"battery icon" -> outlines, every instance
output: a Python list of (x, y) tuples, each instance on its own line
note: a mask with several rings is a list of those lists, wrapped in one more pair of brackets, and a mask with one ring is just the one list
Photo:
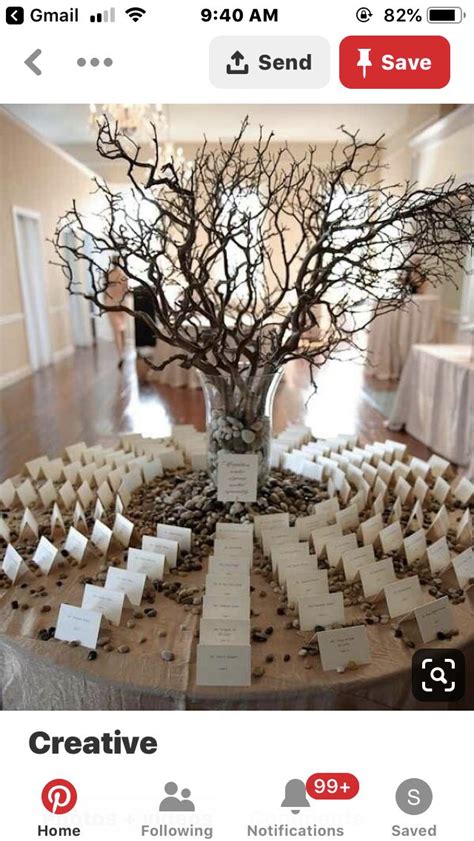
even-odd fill
[(429, 7), (427, 11), (427, 18), (429, 23), (442, 24), (453, 24), (462, 22), (465, 15), (461, 7)]

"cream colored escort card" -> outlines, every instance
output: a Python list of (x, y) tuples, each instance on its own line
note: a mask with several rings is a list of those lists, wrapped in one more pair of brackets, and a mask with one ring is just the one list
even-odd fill
[(24, 508), (34, 504), (37, 500), (38, 496), (32, 484), (30, 479), (27, 479), (19, 485), (16, 489), (17, 496)]
[(467, 508), (458, 525), (456, 535), (456, 539), (458, 543), (464, 546), (469, 546), (473, 544), (473, 539), (472, 518), (469, 510)]
[(379, 537), (382, 549), (386, 553), (398, 550), (403, 544), (403, 535), (400, 523), (401, 522), (397, 521), (391, 524), (380, 531)]
[[(145, 483), (147, 484), (153, 481), (155, 478), (163, 476), (163, 464), (159, 458), (155, 458), (154, 460), (144, 465), (142, 471)], [(207, 454), (206, 456), (206, 462), (207, 460)]]
[(248, 619), (250, 614), (250, 595), (222, 598), (205, 594), (203, 598), (203, 610), (202, 617), (210, 619)]
[(303, 562), (311, 562), (312, 566), (317, 567), (316, 556), (310, 556), (308, 543), (300, 543), (296, 544), (290, 543), (285, 546), (279, 547), (272, 551), (272, 566), (273, 574), (278, 574), (279, 581), (283, 584), (286, 583), (287, 567), (295, 563), (300, 564)]
[(26, 463), (25, 464), (26, 470), (31, 478), (35, 480), (38, 479), (41, 472), (41, 468), (48, 463), (49, 459), (47, 456), (41, 456)]
[(326, 546), (328, 539), (336, 537), (343, 538), (342, 527), (338, 524), (331, 524), (333, 525), (328, 525), (311, 532), (311, 538), (315, 551), (317, 557), (322, 556), (326, 549)]
[(443, 536), (447, 535), (449, 527), (449, 517), (445, 506), (442, 505), (427, 532), (427, 539), (433, 541), (438, 539)]
[(213, 548), (215, 557), (220, 558), (226, 558), (240, 560), (244, 563), (249, 570), (253, 560), (253, 546), (249, 541), (231, 538), (220, 538), (214, 540)]
[(178, 542), (180, 551), (185, 552), (190, 552), (192, 544), (192, 530), (189, 528), (180, 527), (164, 524), (157, 524), (157, 537), (166, 539), (167, 540), (173, 540)]
[(4, 543), (9, 543), (10, 539), (10, 529), (7, 520), (4, 515), (0, 514), (0, 537), (6, 542)]
[(450, 566), (451, 560), (449, 548), (446, 537), (444, 536), (427, 548), (427, 552), (430, 569), (433, 575), (437, 575), (442, 572), (443, 572)]
[(465, 588), (470, 583), (471, 579), (474, 579), (474, 553), (471, 547), (463, 552), (452, 558), (452, 563), (458, 583), (461, 588)]
[(9, 508), (13, 506), (16, 498), (16, 490), (14, 485), (11, 479), (6, 479), (0, 486), (0, 501), (5, 508)]
[(82, 533), (88, 536), (88, 529), (87, 522), (84, 510), (81, 504), (77, 499), (74, 509), (73, 516), (73, 524), (76, 529)]
[(104, 557), (107, 555), (112, 537), (112, 530), (99, 520), (96, 519), (90, 539), (91, 543), (99, 550)]
[(65, 545), (65, 550), (68, 551), (72, 558), (80, 563), (84, 557), (85, 553), (87, 549), (88, 541), (87, 537), (80, 532), (75, 527), (71, 527), (68, 534)]
[(57, 503), (55, 502), (53, 506), (52, 515), (51, 513), (50, 532), (53, 537), (55, 532), (58, 528), (64, 535), (66, 533), (66, 529), (63, 517), (61, 512)]
[(120, 624), (125, 596), (125, 593), (114, 589), (87, 584), (86, 583), (83, 595), (82, 608), (99, 612), (101, 614), (115, 626), (119, 626)]
[(298, 599), (298, 606), (300, 629), (304, 631), (314, 631), (317, 626), (326, 628), (335, 624), (343, 624), (345, 620), (343, 597), (341, 592), (331, 594), (329, 593), (302, 597)]
[(319, 528), (323, 528), (326, 524), (324, 517), (320, 517), (319, 515), (314, 514), (304, 517), (300, 517), (296, 518), (295, 527), (297, 535), (299, 540), (304, 541), (309, 540), (311, 532)]
[(430, 465), (425, 461), (418, 458), (413, 457), (410, 462), (410, 471), (416, 478), (420, 477), (425, 479), (430, 469)]
[(45, 575), (49, 574), (53, 566), (58, 554), (58, 549), (44, 536), (42, 536), (33, 556), (33, 560)]
[(229, 574), (237, 577), (242, 576), (243, 572), (248, 571), (248, 567), (243, 565), (242, 559), (216, 558), (211, 555), (208, 558), (208, 573), (218, 575), (225, 574)]
[(222, 502), (254, 502), (257, 498), (258, 462), (258, 455), (250, 454), (245, 455), (231, 454), (221, 451), (218, 454), (217, 479), (217, 499)]
[(299, 598), (329, 593), (328, 574), (328, 570), (318, 570), (315, 566), (311, 569), (305, 569), (301, 571), (293, 571), (288, 573), (286, 582), (288, 602), (295, 605)]
[(384, 590), (389, 613), (392, 618), (400, 617), (409, 613), (422, 604), (423, 598), (420, 582), (418, 576), (413, 576), (385, 585)]
[(94, 473), (98, 466), (94, 462), (93, 464), (89, 464), (85, 466), (79, 470), (79, 476), (82, 482), (87, 482), (90, 486), (93, 480)]
[(146, 581), (146, 575), (143, 573), (126, 570), (116, 567), (109, 567), (105, 585), (108, 588), (124, 593), (127, 597), (132, 605), (140, 606)]
[(350, 665), (362, 665), (370, 663), (371, 659), (367, 630), (365, 626), (351, 626), (353, 627), (318, 632), (317, 636), (323, 671), (343, 670)]
[(272, 527), (274, 528), (263, 529), (261, 534), (262, 544), (264, 554), (268, 556), (271, 548), (276, 548), (280, 545), (290, 544), (291, 542), (298, 543), (298, 536), (295, 528), (285, 527)]
[(29, 540), (34, 539), (39, 537), (39, 527), (36, 519), (29, 508), (25, 508), (21, 522), (19, 532), (19, 538)]
[(441, 598), (415, 608), (414, 612), (423, 643), (428, 643), (437, 639), (437, 635), (440, 631), (445, 634), (455, 630), (453, 614), (448, 595)]
[(351, 505), (344, 509), (336, 513), (336, 521), (341, 527), (343, 531), (348, 531), (352, 529), (358, 529), (360, 522), (358, 509), (356, 505)]
[(41, 466), (41, 473), (45, 479), (49, 479), (54, 482), (58, 482), (62, 479), (63, 475), (64, 463), (62, 458), (57, 458), (48, 462)]
[(143, 573), (152, 580), (163, 580), (165, 568), (165, 555), (151, 552), (135, 548), (128, 549), (127, 564), (127, 569), (133, 572)]
[(65, 451), (66, 455), (70, 462), (81, 459), (82, 455), (87, 448), (86, 443), (82, 441), (65, 447)]
[(281, 526), (285, 526), (289, 527), (289, 513), (285, 512), (280, 512), (280, 513), (261, 515), (255, 515), (254, 520), (255, 537), (260, 540), (261, 536), (261, 530), (278, 523)]
[(93, 515), (95, 520), (101, 520), (105, 513), (105, 510), (100, 499), (98, 497), (94, 508), (94, 515)]
[(412, 564), (418, 560), (422, 560), (425, 556), (427, 551), (426, 533), (423, 528), (418, 530), (403, 540), (403, 544), (406, 558), (408, 564)]
[(400, 499), (401, 498), (397, 498), (393, 506), (388, 522), (390, 524), (392, 524), (400, 521), (402, 514), (402, 505)]
[(436, 477), (442, 477), (449, 468), (449, 461), (446, 460), (435, 454), (434, 454), (429, 458), (428, 462), (432, 475)]
[(111, 471), (106, 478), (113, 492), (117, 493), (122, 483), (124, 475), (126, 471), (125, 466), (121, 466)]
[(375, 542), (384, 526), (381, 514), (376, 514), (375, 516), (361, 523), (360, 527), (362, 539), (364, 545), (376, 543)]
[(281, 586), (287, 586), (288, 575), (299, 574), (306, 574), (314, 572), (317, 568), (315, 561), (315, 556), (303, 555), (284, 559), (286, 560), (282, 563), (281, 560), (278, 564), (278, 580)]
[(146, 551), (165, 555), (165, 569), (168, 571), (175, 568), (177, 564), (179, 548), (179, 543), (175, 540), (166, 540), (168, 539), (144, 535), (142, 538), (142, 549)]
[(428, 484), (420, 477), (418, 477), (415, 482), (413, 489), (413, 496), (420, 501), (420, 504), (423, 505), (428, 493), (429, 489)]
[(248, 577), (236, 577), (229, 575), (209, 574), (206, 578), (205, 590), (207, 595), (225, 599), (234, 597), (245, 598), (250, 592), (250, 581)]
[(110, 467), (107, 465), (105, 465), (100, 468), (97, 468), (94, 472), (93, 477), (94, 483), (96, 488), (99, 489), (102, 484), (107, 481), (110, 471)]
[(467, 504), (470, 500), (474, 493), (474, 484), (470, 480), (465, 477), (463, 477), (452, 490), (453, 495), (463, 504)]
[(400, 476), (397, 481), (395, 486), (394, 493), (400, 500), (403, 506), (408, 500), (412, 489), (410, 484), (406, 480), (403, 476)]
[(48, 480), (40, 487), (38, 491), (42, 504), (45, 509), (49, 508), (53, 502), (57, 501), (57, 493), (54, 485), (52, 481)]
[(78, 490), (77, 491), (77, 495), (80, 502), (84, 509), (87, 510), (91, 505), (93, 501), (94, 497), (91, 487), (87, 481), (83, 481)]
[(197, 649), (197, 660), (196, 683), (201, 686), (251, 686), (251, 645), (210, 645), (198, 644)]
[(115, 517), (113, 528), (112, 530), (114, 538), (126, 549), (130, 544), (134, 528), (134, 524), (120, 513), (117, 513)]
[[(424, 518), (423, 509), (421, 504), (419, 500), (416, 500), (410, 515), (406, 528), (406, 532), (416, 531), (423, 528), (424, 522)], [(427, 537), (429, 536), (429, 532), (427, 532)]]
[(449, 484), (446, 480), (439, 476), (436, 480), (435, 484), (432, 490), (432, 495), (435, 500), (441, 504), (443, 504), (446, 500), (449, 495), (451, 489)]
[(378, 596), (382, 594), (385, 586), (390, 583), (396, 581), (396, 577), (394, 569), (392, 558), (388, 558), (376, 562), (375, 564), (370, 564), (361, 568), (359, 571), (365, 597), (369, 598)]
[(335, 536), (328, 539), (326, 545), (326, 549), (327, 559), (330, 567), (336, 568), (342, 563), (342, 556), (344, 552), (357, 549), (358, 545), (356, 535), (353, 533), (341, 536)]
[(368, 544), (364, 546), (350, 549), (343, 552), (342, 557), (343, 568), (346, 580), (351, 583), (357, 578), (359, 572), (362, 568), (375, 563), (375, 556), (373, 544)]
[(244, 646), (249, 645), (251, 627), (249, 619), (239, 620), (202, 619), (200, 623), (200, 630), (199, 635), (200, 643), (204, 645), (225, 645)]
[(335, 522), (336, 515), (340, 508), (339, 500), (335, 497), (321, 502), (314, 505), (313, 514), (321, 519), (325, 519), (327, 524), (329, 525)]
[(114, 503), (114, 497), (111, 489), (108, 482), (104, 481), (98, 489), (97, 493), (98, 499), (102, 505), (105, 510), (112, 508)]
[(79, 475), (79, 470), (83, 468), (81, 462), (75, 462), (64, 466), (63, 473), (65, 480), (70, 481), (73, 486), (81, 482)]
[(2, 567), (2, 571), (11, 581), (14, 584), (16, 580), (24, 575), (28, 572), (28, 568), (22, 557), (10, 543), (7, 547), (3, 561)]
[(93, 610), (89, 610), (71, 605), (62, 603), (60, 607), (59, 614), (56, 626), (55, 637), (57, 639), (70, 642), (75, 641), (88, 648), (95, 649), (96, 647), (102, 617), (101, 613)]
[(379, 494), (374, 501), (372, 507), (372, 511), (373, 515), (379, 514), (382, 515), (385, 509), (385, 503), (383, 494)]
[(66, 481), (60, 488), (58, 493), (61, 501), (65, 508), (67, 510), (71, 509), (76, 501), (77, 495), (70, 481)]
[(254, 527), (252, 523), (236, 523), (218, 522), (216, 525), (216, 537), (228, 537), (242, 535), (253, 541)]

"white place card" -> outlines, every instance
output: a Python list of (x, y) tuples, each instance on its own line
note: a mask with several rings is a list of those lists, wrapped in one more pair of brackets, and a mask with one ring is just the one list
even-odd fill
[(376, 514), (376, 515), (361, 523), (360, 529), (361, 529), (362, 540), (364, 545), (376, 543), (375, 542), (384, 526), (381, 514)]
[(356, 550), (358, 546), (357, 541), (357, 536), (353, 533), (352, 533), (341, 536), (335, 536), (328, 539), (326, 545), (327, 559), (330, 567), (336, 568), (342, 561), (342, 557), (343, 553), (349, 550)]
[(208, 645), (198, 644), (197, 649), (197, 660), (196, 683), (201, 686), (251, 686), (251, 645)]
[(215, 557), (219, 558), (223, 558), (227, 557), (235, 559), (241, 559), (247, 563), (250, 569), (253, 559), (253, 543), (248, 537), (243, 535), (240, 537), (216, 537), (214, 541), (213, 550)]
[(422, 604), (423, 598), (420, 582), (418, 576), (413, 576), (385, 585), (384, 591), (390, 616), (395, 618), (409, 613)]
[(97, 493), (98, 499), (105, 510), (112, 508), (114, 503), (114, 497), (111, 489), (108, 482), (104, 481), (98, 489)]
[(114, 538), (125, 548), (129, 546), (134, 528), (134, 524), (120, 513), (117, 513), (115, 517), (113, 528), (112, 530)]
[(373, 515), (379, 514), (383, 515), (385, 508), (385, 502), (383, 494), (379, 494), (374, 501), (372, 507), (372, 511)]
[(249, 645), (251, 627), (250, 620), (234, 620), (202, 619), (200, 623), (200, 628), (199, 639), (201, 644), (206, 645)]
[(39, 527), (36, 519), (29, 508), (26, 508), (21, 521), (19, 532), (20, 539), (33, 539), (39, 537)]
[(77, 491), (77, 496), (85, 511), (90, 507), (93, 501), (94, 497), (91, 487), (87, 481), (83, 481), (78, 490)]
[(365, 626), (351, 626), (353, 627), (318, 632), (317, 636), (323, 671), (343, 670), (350, 665), (362, 665), (370, 663), (371, 659), (367, 630)]
[(94, 515), (93, 515), (95, 520), (101, 520), (102, 518), (105, 514), (105, 510), (100, 499), (98, 498), (97, 497), (96, 502), (94, 509)]
[(68, 551), (72, 558), (76, 560), (80, 563), (84, 557), (87, 548), (88, 538), (74, 527), (71, 527), (68, 534), (64, 547), (66, 551)]
[(446, 460), (435, 454), (433, 454), (428, 461), (432, 475), (436, 477), (442, 477), (449, 468), (449, 461)]
[(58, 549), (44, 536), (42, 536), (33, 556), (33, 560), (45, 575), (49, 574), (54, 564), (58, 553)]
[(90, 539), (91, 543), (105, 556), (107, 555), (112, 537), (112, 530), (100, 520), (96, 520), (94, 524), (92, 533)]
[(125, 593), (114, 589), (87, 584), (86, 583), (83, 595), (82, 608), (99, 612), (101, 614), (115, 626), (119, 626), (120, 624), (125, 596)]
[(320, 517), (319, 515), (314, 514), (308, 516), (296, 518), (295, 527), (298, 538), (301, 541), (306, 541), (310, 539), (311, 532), (320, 528), (324, 528), (327, 524), (324, 516)]
[(453, 611), (448, 596), (446, 596), (415, 608), (414, 612), (423, 643), (428, 643), (436, 639), (439, 632), (445, 634), (455, 630)]
[(142, 549), (132, 548), (128, 550), (127, 563), (127, 569), (133, 572), (145, 573), (151, 580), (163, 580), (165, 568), (165, 555), (147, 551)]
[(100, 627), (102, 617), (100, 613), (94, 610), (90, 610), (63, 603), (60, 606), (59, 614), (56, 626), (55, 637), (57, 639), (70, 642), (75, 641), (79, 642), (82, 646), (93, 649), (96, 648)]
[(257, 498), (258, 462), (258, 455), (254, 454), (241, 455), (228, 453), (221, 451), (218, 454), (217, 479), (217, 497), (220, 502), (254, 502)]
[[(423, 528), (424, 519), (423, 510), (422, 506), (419, 500), (416, 500), (412, 510), (406, 527), (406, 531), (415, 531)], [(429, 536), (427, 532), (427, 537)]]
[(70, 462), (73, 462), (81, 459), (82, 455), (87, 448), (86, 442), (78, 442), (76, 443), (65, 447), (65, 451), (66, 455)]
[(402, 514), (402, 506), (400, 498), (396, 498), (396, 500), (393, 506), (389, 519), (389, 525), (400, 521)]
[(474, 579), (474, 553), (471, 547), (454, 557), (452, 561), (453, 566), (458, 583), (461, 588), (464, 588), (468, 586), (471, 579)]
[(338, 499), (335, 496), (334, 498), (315, 504), (313, 511), (314, 514), (321, 519), (325, 519), (328, 525), (335, 523), (336, 514), (340, 509), (340, 504)]
[(237, 577), (230, 575), (209, 574), (206, 579), (205, 588), (206, 594), (210, 596), (216, 596), (223, 599), (236, 597), (241, 598), (245, 598), (250, 592), (250, 581), (248, 576)]
[(423, 528), (418, 530), (403, 540), (403, 543), (406, 559), (409, 565), (415, 562), (424, 558), (426, 554), (427, 550), (426, 533)]
[(234, 523), (223, 521), (216, 523), (216, 538), (224, 537), (224, 538), (236, 536), (244, 536), (252, 542), (254, 535), (254, 527), (253, 523)]
[(37, 500), (38, 496), (32, 484), (30, 479), (25, 479), (16, 489), (16, 493), (22, 505), (26, 508), (29, 506), (34, 504)]
[(125, 466), (119, 466), (119, 467), (111, 471), (106, 478), (110, 487), (115, 494), (117, 493), (122, 483), (124, 474), (125, 474), (126, 470)]
[(287, 586), (288, 576), (296, 574), (303, 575), (313, 574), (318, 568), (315, 562), (315, 556), (301, 554), (298, 556), (287, 556), (283, 561), (280, 557), (277, 562), (278, 578), (280, 585)]
[(380, 541), (383, 551), (387, 553), (389, 552), (398, 550), (403, 544), (403, 535), (400, 523), (401, 522), (397, 521), (391, 524), (380, 531), (379, 535)]
[(440, 476), (436, 480), (436, 481), (432, 491), (433, 498), (437, 501), (442, 505), (446, 500), (449, 494), (451, 489), (449, 483)]
[(330, 539), (337, 537), (343, 538), (342, 527), (336, 523), (335, 524), (322, 527), (311, 532), (311, 538), (315, 551), (317, 557), (320, 557), (326, 549), (327, 541)]
[(421, 459), (413, 457), (410, 462), (410, 471), (416, 478), (420, 477), (425, 479), (428, 474), (430, 467), (429, 463)]
[(170, 570), (175, 568), (177, 564), (179, 549), (179, 541), (145, 535), (142, 538), (142, 549), (160, 554), (165, 554), (165, 569)]
[(105, 464), (105, 465), (95, 470), (93, 476), (94, 483), (96, 488), (99, 489), (102, 484), (107, 481), (109, 473), (111, 469), (109, 465)]
[(393, 562), (391, 558), (387, 558), (368, 565), (361, 568), (359, 571), (365, 597), (368, 598), (375, 597), (381, 594), (387, 584), (396, 581), (396, 577)]
[(63, 517), (60, 509), (56, 501), (53, 505), (50, 524), (50, 532), (53, 536), (57, 528), (64, 534), (66, 533), (66, 529)]
[(60, 499), (66, 510), (68, 510), (72, 508), (76, 500), (77, 496), (76, 492), (73, 486), (68, 479), (59, 489), (59, 495)]
[(62, 478), (63, 474), (64, 464), (62, 458), (57, 458), (47, 462), (41, 467), (41, 473), (46, 479), (50, 479), (54, 482), (59, 482)]
[(126, 570), (116, 567), (109, 567), (105, 587), (124, 593), (127, 597), (132, 605), (140, 606), (146, 581), (146, 575), (143, 573)]
[(474, 493), (474, 484), (470, 480), (465, 477), (463, 477), (452, 490), (453, 495), (463, 504), (467, 504), (470, 500)]
[(41, 456), (37, 458), (29, 461), (25, 463), (25, 467), (30, 477), (35, 480), (38, 479), (41, 472), (41, 468), (48, 463), (49, 459), (47, 456)]
[(463, 545), (471, 545), (473, 541), (473, 537), (472, 518), (469, 509), (466, 509), (458, 525), (456, 533), (456, 538), (457, 542)]
[(192, 531), (190, 528), (180, 527), (164, 524), (157, 524), (157, 537), (178, 542), (180, 551), (185, 552), (190, 552), (192, 545)]
[(354, 504), (336, 513), (336, 521), (341, 527), (343, 531), (348, 531), (354, 529), (358, 529), (359, 525), (360, 525), (359, 514), (357, 506)]
[(49, 508), (57, 499), (57, 493), (54, 485), (51, 480), (48, 480), (39, 488), (38, 493), (42, 504), (45, 509)]
[(287, 571), (288, 567), (295, 563), (310, 562), (315, 567), (317, 567), (317, 560), (315, 555), (310, 556), (309, 547), (309, 543), (290, 543), (288, 544), (279, 546), (272, 550), (271, 558), (272, 560), (272, 569), (274, 574), (278, 572), (279, 582), (285, 584)]
[(343, 595), (341, 592), (333, 593), (329, 593), (302, 597), (298, 599), (298, 606), (300, 626), (301, 630), (306, 631), (314, 631), (316, 626), (329, 627), (335, 624), (343, 624), (345, 620), (345, 615), (343, 599)]
[[(142, 471), (145, 483), (151, 483), (155, 478), (163, 476), (163, 466), (162, 462), (159, 458), (152, 459), (154, 460), (143, 465)], [(207, 461), (207, 454), (206, 459)]]
[(282, 526), (289, 526), (289, 514), (286, 512), (280, 512), (280, 513), (261, 515), (255, 515), (254, 520), (255, 537), (260, 540), (261, 536), (261, 530), (275, 524)]
[(298, 536), (295, 528), (285, 527), (277, 527), (273, 528), (262, 530), (262, 535), (261, 535), (263, 551), (266, 556), (270, 555), (272, 551), (280, 546), (292, 543), (297, 545), (298, 541)]
[(8, 544), (10, 540), (10, 529), (6, 518), (0, 513), (0, 537)]
[(81, 481), (79, 476), (79, 472), (82, 468), (81, 462), (74, 462), (63, 467), (63, 473), (65, 480), (70, 481), (72, 485), (74, 485)]
[(437, 575), (440, 573), (445, 571), (451, 564), (451, 558), (449, 548), (446, 537), (444, 536), (427, 548), (427, 552), (430, 569), (433, 575)]
[(406, 480), (403, 476), (399, 476), (396, 483), (394, 490), (395, 495), (400, 499), (402, 505), (406, 503), (410, 495), (412, 489), (410, 484)]
[(5, 508), (10, 508), (14, 503), (16, 496), (16, 489), (11, 479), (6, 479), (0, 486), (0, 501)]
[(342, 557), (343, 568), (346, 580), (351, 583), (356, 579), (359, 572), (362, 568), (375, 563), (375, 555), (372, 543), (360, 547), (349, 549), (343, 552)]
[(73, 524), (75, 528), (76, 528), (84, 534), (88, 534), (88, 529), (87, 522), (84, 510), (81, 504), (78, 499), (75, 504), (73, 515)]
[(222, 598), (205, 594), (203, 598), (203, 617), (210, 619), (248, 619), (250, 614), (250, 595)]
[(94, 463), (90, 463), (92, 464), (87, 464), (79, 470), (79, 475), (81, 482), (87, 482), (90, 486), (92, 482), (95, 470), (97, 469), (97, 465)]
[(422, 506), (428, 494), (429, 489), (428, 484), (420, 477), (418, 477), (415, 482), (413, 489), (413, 496), (421, 502)]
[(445, 505), (442, 505), (427, 532), (427, 538), (430, 540), (436, 540), (443, 536), (447, 535), (449, 528), (449, 516)]
[(28, 568), (22, 557), (10, 543), (7, 547), (3, 561), (2, 567), (2, 571), (11, 581), (14, 584), (16, 580), (28, 572)]

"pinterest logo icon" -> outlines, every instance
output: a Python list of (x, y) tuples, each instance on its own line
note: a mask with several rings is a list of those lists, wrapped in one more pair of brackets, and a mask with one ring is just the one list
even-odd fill
[(75, 807), (77, 800), (77, 792), (74, 786), (69, 781), (62, 779), (55, 779), (46, 784), (42, 792), (42, 801), (45, 808), (53, 814), (62, 815), (67, 813)]

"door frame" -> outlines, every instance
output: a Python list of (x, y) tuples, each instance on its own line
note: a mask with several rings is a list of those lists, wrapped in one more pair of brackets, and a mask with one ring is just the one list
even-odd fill
[[(49, 323), (49, 318), (43, 247), (44, 241), (40, 213), (20, 206), (13, 206), (12, 211), (16, 250), (25, 319), (25, 326), (31, 369), (35, 371), (52, 363), (53, 356)], [(38, 268), (38, 277), (40, 282), (37, 287), (31, 289), (30, 286), (20, 227), (20, 218), (25, 218), (36, 222), (39, 239), (40, 264)]]

